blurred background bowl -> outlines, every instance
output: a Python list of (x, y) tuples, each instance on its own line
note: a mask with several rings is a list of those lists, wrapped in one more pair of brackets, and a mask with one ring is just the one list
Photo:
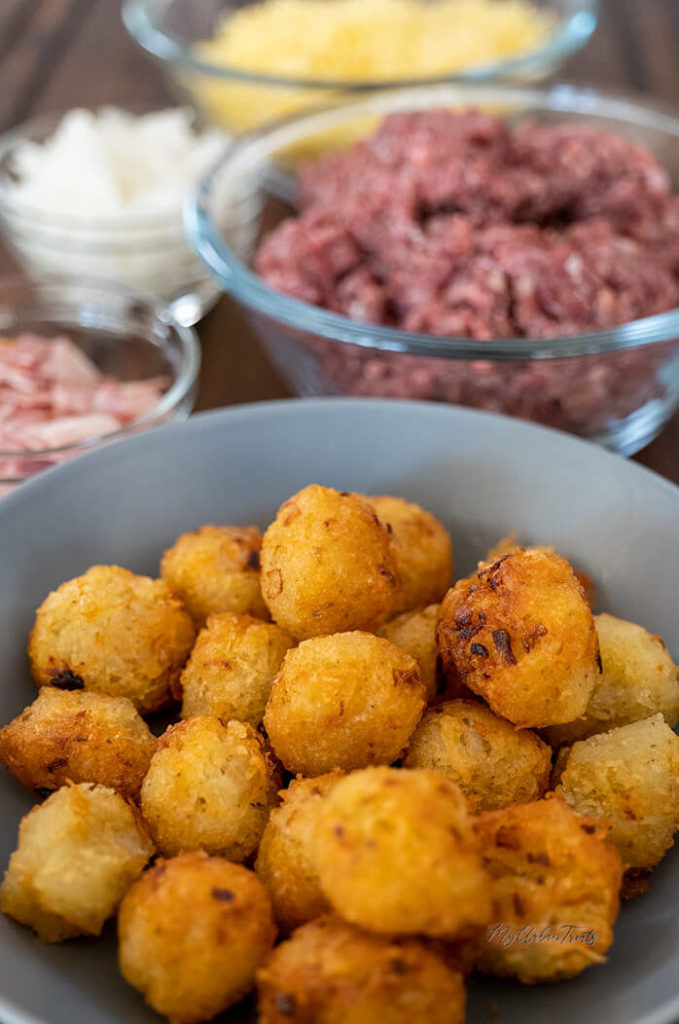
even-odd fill
[(79, 281), (84, 277), (106, 280), (143, 293), (169, 307), (178, 322), (188, 325), (195, 324), (217, 299), (219, 290), (187, 242), (180, 208), (161, 214), (97, 218), (86, 215), (79, 217), (68, 214), (52, 215), (25, 205), (12, 186), (18, 181), (14, 163), (17, 151), (26, 141), (41, 143), (52, 136), (64, 115), (56, 114), (29, 121), (0, 136), (0, 223), (7, 245), (25, 270), (33, 276), (56, 274)]
[(382, 116), (397, 110), (480, 107), (511, 119), (527, 117), (541, 123), (575, 122), (629, 136), (654, 151), (679, 187), (679, 119), (652, 107), (567, 86), (541, 90), (489, 84), (463, 85), (458, 84), (376, 93), (277, 125), (234, 143), (220, 163), (206, 176), (187, 210), (187, 227), (193, 244), (222, 285), (243, 305), (254, 329), (278, 367), (299, 395), (348, 395), (422, 399), (456, 403), (510, 414), (572, 432), (630, 455), (654, 438), (679, 404), (679, 309), (600, 332), (544, 339), (473, 340), (462, 337), (438, 337), (358, 322), (274, 291), (249, 268), (259, 239), (290, 213), (294, 182), (289, 169), (301, 150), (316, 149), (323, 141), (369, 133)]
[[(160, 61), (172, 86), (195, 105), (205, 119), (235, 134), (251, 130), (271, 120), (335, 101), (340, 97), (400, 86), (448, 81), (539, 81), (554, 73), (565, 60), (585, 44), (597, 26), (599, 0), (535, 0), (533, 6), (551, 16), (552, 28), (539, 46), (500, 61), (473, 63), (464, 70), (424, 77), (414, 68), (413, 74), (399, 80), (308, 77), (293, 77), (228, 65), (206, 55), (200, 44), (213, 38), (224, 20), (258, 0), (126, 0), (122, 14), (127, 29), (141, 47)], [(370, 6), (366, 0), (366, 25)]]
[(187, 419), (194, 405), (200, 361), (199, 342), (193, 330), (176, 322), (170, 314), (134, 293), (106, 283), (88, 280), (77, 283), (57, 276), (36, 281), (17, 276), (0, 278), (0, 338), (12, 338), (30, 332), (45, 338), (67, 337), (84, 352), (102, 373), (119, 381), (144, 381), (161, 376), (167, 383), (158, 404), (145, 415), (115, 432), (60, 447), (37, 450), (0, 450), (0, 496), (24, 480), (42, 470), (125, 435), (165, 423)]

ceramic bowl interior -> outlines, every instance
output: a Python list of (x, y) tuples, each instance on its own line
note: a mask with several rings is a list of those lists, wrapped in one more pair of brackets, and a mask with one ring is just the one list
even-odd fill
[[(599, 607), (639, 622), (663, 636), (674, 659), (679, 658), (679, 625), (676, 613), (676, 569), (679, 564), (679, 490), (641, 467), (562, 434), (479, 412), (416, 403), (311, 400), (261, 404), (201, 415), (183, 423), (138, 435), (42, 475), (0, 502), (0, 658), (3, 668), (0, 692), (0, 722), (6, 722), (36, 697), (26, 664), (25, 646), (36, 608), (51, 589), (95, 563), (118, 563), (138, 572), (157, 573), (160, 555), (180, 533), (208, 522), (268, 524), (281, 501), (311, 481), (371, 493), (394, 493), (421, 503), (444, 521), (454, 538), (458, 576), (470, 571), (489, 545), (512, 529), (526, 542), (551, 543), (596, 581)], [(475, 981), (470, 990), (468, 1024), (485, 1024), (496, 1018), (504, 1024), (673, 1024), (679, 1017), (679, 914), (679, 858), (672, 850), (653, 876), (650, 892), (623, 906), (608, 962), (565, 984), (524, 987), (509, 982)], [(117, 974), (114, 926), (99, 940), (43, 945), (26, 929), (5, 918), (0, 918), (0, 1017), (5, 1024), (152, 1024), (159, 1020)], [(30, 809), (31, 797), (5, 772), (0, 779), (0, 863), (5, 864), (15, 844), (19, 817)], [(256, 1024), (251, 1004), (220, 1017), (224, 1024)]]

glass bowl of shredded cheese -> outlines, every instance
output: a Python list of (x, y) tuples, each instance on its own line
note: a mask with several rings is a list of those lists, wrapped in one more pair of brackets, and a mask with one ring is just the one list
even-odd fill
[(162, 61), (173, 84), (212, 122), (235, 134), (250, 131), (263, 123), (331, 102), (343, 94), (418, 83), (506, 80), (537, 81), (549, 76), (589, 39), (597, 23), (598, 0), (244, 0), (127, 0), (122, 11), (128, 31), (147, 52)]
[(29, 121), (0, 137), (0, 228), (21, 265), (32, 275), (59, 274), (79, 281), (84, 275), (99, 278), (136, 290), (171, 308), (177, 320), (190, 326), (215, 302), (219, 292), (188, 246), (183, 225), (183, 205), (186, 195), (225, 147), (225, 135), (213, 129), (202, 131), (195, 127), (195, 111), (186, 107), (135, 113), (112, 107), (96, 110), (78, 109)]

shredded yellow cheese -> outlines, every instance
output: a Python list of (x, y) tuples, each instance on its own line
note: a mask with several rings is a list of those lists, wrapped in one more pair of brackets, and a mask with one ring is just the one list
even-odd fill
[[(262, 0), (228, 15), (219, 24), (213, 38), (196, 45), (195, 56), (214, 63), (251, 72), (303, 79), (312, 78), (345, 81), (403, 80), (450, 74), (523, 54), (540, 46), (553, 29), (553, 17), (526, 0)], [(232, 130), (241, 131), (323, 101), (328, 95), (317, 90), (230, 83), (195, 75), (186, 83), (209, 114)]]

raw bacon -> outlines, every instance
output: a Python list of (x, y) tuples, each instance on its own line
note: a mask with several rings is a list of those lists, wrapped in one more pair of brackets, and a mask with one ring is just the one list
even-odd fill
[(145, 417), (156, 407), (168, 383), (161, 377), (125, 382), (101, 373), (85, 353), (66, 337), (44, 338), (28, 332), (13, 339), (0, 339), (0, 497), (9, 489), (9, 485), (74, 454), (72, 446), (111, 435), (121, 428)]

